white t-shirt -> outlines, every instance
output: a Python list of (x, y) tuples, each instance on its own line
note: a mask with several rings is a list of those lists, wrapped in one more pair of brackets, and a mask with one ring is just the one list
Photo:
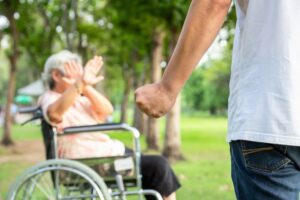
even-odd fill
[(237, 20), (230, 86), (229, 109), (229, 128), (227, 140), (244, 140), (296, 146), (300, 146), (300, 22), (300, 0), (235, 0), (237, 12)]

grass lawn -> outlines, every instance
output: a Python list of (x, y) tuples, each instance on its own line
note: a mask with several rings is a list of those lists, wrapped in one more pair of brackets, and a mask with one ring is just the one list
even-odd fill
[(204, 118), (194, 117), (183, 117), (181, 125), (182, 133), (182, 146), (183, 152), (186, 158), (186, 161), (173, 164), (173, 166), (180, 179), (183, 186), (178, 192), (178, 199), (205, 200), (230, 200), (235, 199), (233, 188), (230, 177), (230, 160), (228, 144), (225, 141), (227, 125), (227, 120), (224, 118), (214, 118), (208, 117)]
[[(228, 145), (225, 141), (227, 124), (227, 119), (222, 117), (192, 117), (183, 116), (181, 124), (182, 136), (182, 149), (186, 160), (172, 164), (172, 165), (182, 184), (182, 188), (177, 192), (177, 200), (231, 200), (235, 199), (233, 188), (230, 177), (230, 161)], [(33, 164), (23, 161), (11, 161), (0, 164), (0, 200), (5, 194), (9, 186), (16, 176), (21, 173), (24, 169)], [(39, 132), (39, 128), (32, 125), (22, 127), (16, 126), (13, 130), (14, 140), (32, 140), (41, 139)], [(8, 150), (0, 146), (0, 158), (8, 153)], [(162, 122), (161, 130), (164, 130), (163, 121)], [(144, 142), (141, 143), (144, 147)]]

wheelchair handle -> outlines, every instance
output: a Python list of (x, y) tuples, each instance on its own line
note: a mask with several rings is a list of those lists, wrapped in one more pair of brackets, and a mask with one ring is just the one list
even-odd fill
[(24, 107), (18, 108), (18, 112), (22, 114), (34, 113), (38, 111), (40, 108), (41, 107), (32, 106), (30, 107)]
[(23, 107), (25, 108), (20, 108), (18, 109), (18, 113), (23, 114), (31, 114), (31, 113), (33, 114), (32, 118), (29, 119), (22, 123), (21, 124), (22, 126), (30, 122), (38, 119), (42, 119), (43, 115), (42, 111), (40, 107)]

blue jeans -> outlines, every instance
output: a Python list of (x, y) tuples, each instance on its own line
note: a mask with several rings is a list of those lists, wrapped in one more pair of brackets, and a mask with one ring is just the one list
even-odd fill
[(295, 147), (282, 145), (278, 145), (246, 141), (243, 141), (234, 141), (230, 143), (230, 147), (232, 171), (232, 180), (234, 185), (236, 196), (238, 200), (299, 200), (300, 182), (300, 147)]

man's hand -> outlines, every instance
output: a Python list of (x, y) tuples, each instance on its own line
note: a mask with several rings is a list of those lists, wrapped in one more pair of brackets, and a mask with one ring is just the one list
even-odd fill
[(139, 88), (135, 91), (135, 100), (137, 105), (142, 111), (148, 115), (153, 117), (158, 118), (164, 115), (171, 109), (175, 102), (177, 95), (178, 94), (174, 94), (168, 90), (160, 83), (156, 83), (154, 84), (150, 84), (143, 86)]
[(104, 79), (104, 77), (102, 76), (97, 76), (103, 64), (102, 57), (96, 56), (93, 59), (89, 60), (85, 66), (83, 76), (83, 80), (85, 84), (90, 85), (94, 85)]

